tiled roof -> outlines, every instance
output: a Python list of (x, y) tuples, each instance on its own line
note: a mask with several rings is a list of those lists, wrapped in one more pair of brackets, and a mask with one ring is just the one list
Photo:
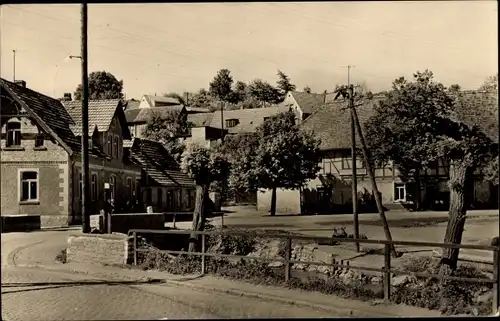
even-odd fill
[[(351, 137), (350, 112), (347, 108), (347, 101), (343, 100), (336, 100), (321, 106), (300, 125), (303, 129), (313, 131), (315, 136), (321, 140), (320, 150), (339, 149), (346, 149), (351, 147)], [(367, 120), (373, 113), (373, 105), (379, 101), (380, 97), (375, 98), (356, 108), (357, 113), (362, 129)]]
[(195, 187), (194, 180), (190, 179), (187, 174), (181, 171), (179, 165), (163, 146), (158, 142), (135, 138), (133, 142), (131, 150), (131, 158), (133, 162), (141, 166), (142, 170), (146, 172), (148, 176), (158, 184), (164, 186), (178, 186)]
[(80, 148), (80, 140), (75, 136), (70, 128), (71, 125), (75, 125), (75, 123), (60, 101), (37, 92), (17, 85), (4, 79), (0, 79), (2, 91), (6, 89), (6, 91), (14, 96), (13, 98), (18, 100), (26, 105), (27, 109), (34, 113), (57, 137), (59, 139), (74, 152), (79, 152)]
[(206, 108), (193, 107), (187, 106), (186, 107), (186, 111), (189, 113), (210, 113), (210, 110)]
[(124, 106), (125, 110), (130, 110), (139, 108), (140, 102), (141, 101), (135, 100), (128, 100)]
[[(301, 124), (302, 128), (306, 130), (312, 130), (317, 138), (321, 139), (320, 149), (324, 150), (333, 149), (346, 149), (351, 147), (350, 111), (345, 108), (347, 103), (345, 100), (336, 100), (323, 105), (320, 107)], [(480, 93), (476, 91), (467, 91), (462, 93), (465, 108), (458, 109), (458, 118), (466, 123), (477, 125), (494, 140), (498, 141), (499, 122), (498, 121), (498, 95), (495, 93)], [(385, 96), (381, 95), (377, 95), (370, 101), (365, 102), (365, 104), (356, 108), (357, 113), (360, 121), (361, 127), (364, 128), (364, 124), (373, 113), (373, 107)], [(358, 136), (357, 137), (357, 144), (360, 144)]]
[[(103, 132), (108, 130), (120, 102), (120, 100), (89, 100), (88, 112), (89, 134), (91, 134), (96, 126), (99, 132)], [(70, 127), (77, 136), (81, 136), (81, 113), (82, 101), (65, 101), (62, 103), (76, 124)]]
[[(152, 108), (153, 107), (158, 107), (166, 104), (171, 105), (177, 105), (181, 103), (176, 99), (177, 98), (158, 96), (150, 95), (144, 95), (144, 96)], [(159, 106), (156, 105), (158, 104)]]
[(128, 107), (125, 111), (125, 113), (126, 119), (128, 124), (133, 123), (137, 116), (140, 112), (140, 111), (144, 109), (128, 109)]
[(324, 94), (307, 93), (295, 91), (290, 93), (300, 107), (303, 113), (309, 114), (313, 113), (316, 108), (322, 106), (324, 103), (325, 98)]
[[(224, 128), (228, 130), (229, 133), (247, 133), (254, 132), (258, 126), (263, 123), (265, 117), (269, 117), (288, 110), (282, 103), (276, 107), (259, 108), (251, 109), (230, 110), (226, 110), (223, 112), (224, 124)], [(221, 115), (220, 111), (214, 112), (210, 127), (221, 128)], [(237, 119), (239, 123), (235, 126), (227, 129), (226, 122), (228, 119)]]
[(193, 124), (194, 127), (199, 127), (210, 126), (214, 114), (212, 113), (200, 113), (198, 114), (188, 114), (187, 121)]
[(152, 118), (155, 113), (157, 113), (162, 117), (166, 117), (168, 113), (173, 112), (181, 112), (185, 107), (182, 105), (176, 105), (172, 106), (156, 107), (147, 108), (143, 108), (139, 109), (139, 112), (132, 122), (135, 123), (144, 123), (148, 122)]

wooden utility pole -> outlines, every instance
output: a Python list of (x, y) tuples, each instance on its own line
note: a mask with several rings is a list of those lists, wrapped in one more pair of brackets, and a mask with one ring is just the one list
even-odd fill
[(16, 79), (15, 75), (16, 71), (16, 50), (13, 50), (13, 81), (14, 83)]
[(88, 67), (87, 28), (88, 30), (87, 21), (87, 4), (83, 3), (81, 6), (81, 57), (82, 79), (82, 134), (81, 138), (82, 176), (82, 233), (90, 233), (90, 226), (89, 207), (90, 203), (89, 178), (89, 152), (88, 148), (89, 144), (88, 115), (89, 94), (88, 89)]
[[(358, 208), (357, 185), (357, 173), (356, 146), (355, 123), (353, 114), (354, 104), (354, 93), (353, 88), (350, 83), (350, 71), (353, 66), (349, 65), (348, 68), (348, 78), (349, 98), (349, 102), (351, 130), (351, 145), (352, 167), (352, 195), (354, 235), (354, 239), (359, 239), (359, 225)], [(355, 244), (356, 248), (356, 252), (360, 252), (360, 244), (356, 242)]]
[[(372, 186), (372, 190), (375, 198), (379, 214), (382, 221), (385, 234), (387, 240), (392, 242), (392, 238), (387, 220), (380, 196), (380, 193), (377, 186), (374, 174), (373, 169), (370, 163), (368, 150), (365, 142), (364, 137), (354, 104), (351, 107), (351, 115), (353, 119), (361, 144), (364, 159), (370, 181)], [(394, 257), (397, 257), (398, 255), (393, 244), (391, 244), (391, 251)], [(351, 94), (349, 98), (351, 98), (354, 91), (351, 84), (348, 89)]]

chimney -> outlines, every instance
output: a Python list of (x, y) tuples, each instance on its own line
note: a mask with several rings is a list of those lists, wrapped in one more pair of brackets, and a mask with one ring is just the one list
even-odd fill
[(22, 80), (15, 80), (15, 84), (24, 88), (26, 88), (26, 81)]
[(69, 101), (73, 100), (72, 99), (72, 94), (70, 93), (64, 93), (64, 100)]

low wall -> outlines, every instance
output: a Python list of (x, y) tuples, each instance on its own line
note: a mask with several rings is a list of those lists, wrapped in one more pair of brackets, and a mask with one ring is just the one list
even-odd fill
[(1, 216), (1, 233), (10, 232), (25, 232), (29, 231), (40, 230), (41, 226), (41, 219), (40, 215), (11, 215), (7, 216)]
[(129, 264), (133, 259), (133, 239), (125, 234), (120, 234), (115, 234), (91, 235), (73, 235), (68, 237), (67, 254), (67, 261), (71, 262), (99, 264)]
[[(111, 214), (111, 224), (112, 232), (127, 234), (130, 229), (164, 229), (166, 220), (164, 213), (153, 213), (149, 214), (145, 213), (132, 213), (128, 214)], [(105, 221), (103, 215), (90, 215), (90, 224), (91, 230), (97, 230), (101, 233), (106, 231)]]

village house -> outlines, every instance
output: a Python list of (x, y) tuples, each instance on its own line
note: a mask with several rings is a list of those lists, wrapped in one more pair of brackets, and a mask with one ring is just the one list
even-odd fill
[(194, 181), (181, 171), (179, 165), (162, 145), (158, 142), (142, 139), (135, 138), (130, 141), (125, 141), (125, 150), (132, 163), (141, 167), (141, 174), (137, 192), (140, 196), (139, 207), (139, 211), (144, 212), (147, 206), (152, 206), (155, 212), (169, 212), (190, 211), (194, 210), (195, 188)]
[(333, 100), (332, 94), (322, 93), (324, 94), (319, 94), (307, 92), (290, 91), (286, 95), (283, 104), (286, 108), (292, 110), (296, 116), (296, 122), (299, 124), (312, 114), (316, 109), (328, 101)]
[[(42, 226), (62, 226), (81, 223), (81, 102), (57, 100), (26, 88), (26, 82), (13, 83), (1, 78), (1, 125), (2, 129), (1, 146), (1, 215), (40, 215)], [(122, 139), (131, 139), (120, 100), (100, 100), (89, 102), (89, 123), (90, 213), (97, 213), (104, 205), (104, 187), (109, 184), (109, 195), (114, 201), (116, 211), (127, 211), (135, 201), (137, 183), (141, 176), (141, 168), (124, 157)]]
[[(350, 115), (343, 101), (330, 101), (314, 108), (314, 112), (301, 125), (304, 130), (312, 131), (321, 141), (320, 148), (323, 156), (317, 178), (310, 181), (301, 190), (277, 190), (277, 212), (285, 213), (352, 212), (352, 193), (351, 189), (352, 173)], [(447, 186), (448, 174), (448, 164), (443, 160), (439, 160), (428, 170), (420, 172), (421, 182), (403, 182), (399, 170), (390, 163), (380, 168), (375, 168), (374, 173), (384, 206), (388, 209), (408, 209), (414, 206), (417, 195), (420, 195), (420, 201), (427, 209), (446, 210), (449, 200), (449, 190)], [(491, 129), (491, 119), (498, 120), (498, 109), (491, 106), (497, 106), (497, 94), (484, 94), (473, 92), (462, 92), (466, 95), (477, 95), (469, 101), (477, 102), (470, 110), (473, 115), (459, 115), (465, 121), (472, 117), (484, 126), (484, 130), (493, 140), (498, 142), (498, 122)], [(489, 183), (482, 180), (479, 171), (475, 171), (473, 183), (468, 186), (472, 195), (469, 205), (473, 208), (498, 207), (498, 191)], [(370, 182), (359, 151), (357, 159), (357, 178), (358, 198), (362, 204), (373, 202)], [(371, 100), (356, 108), (362, 126), (373, 113), (373, 107), (383, 96), (376, 96)], [(258, 208), (262, 210), (270, 210), (271, 191), (266, 191), (258, 194)], [(482, 115), (488, 115), (488, 109), (497, 115), (480, 122), (476, 119)], [(357, 136), (357, 147), (361, 146)], [(420, 194), (416, 189), (420, 184)]]

